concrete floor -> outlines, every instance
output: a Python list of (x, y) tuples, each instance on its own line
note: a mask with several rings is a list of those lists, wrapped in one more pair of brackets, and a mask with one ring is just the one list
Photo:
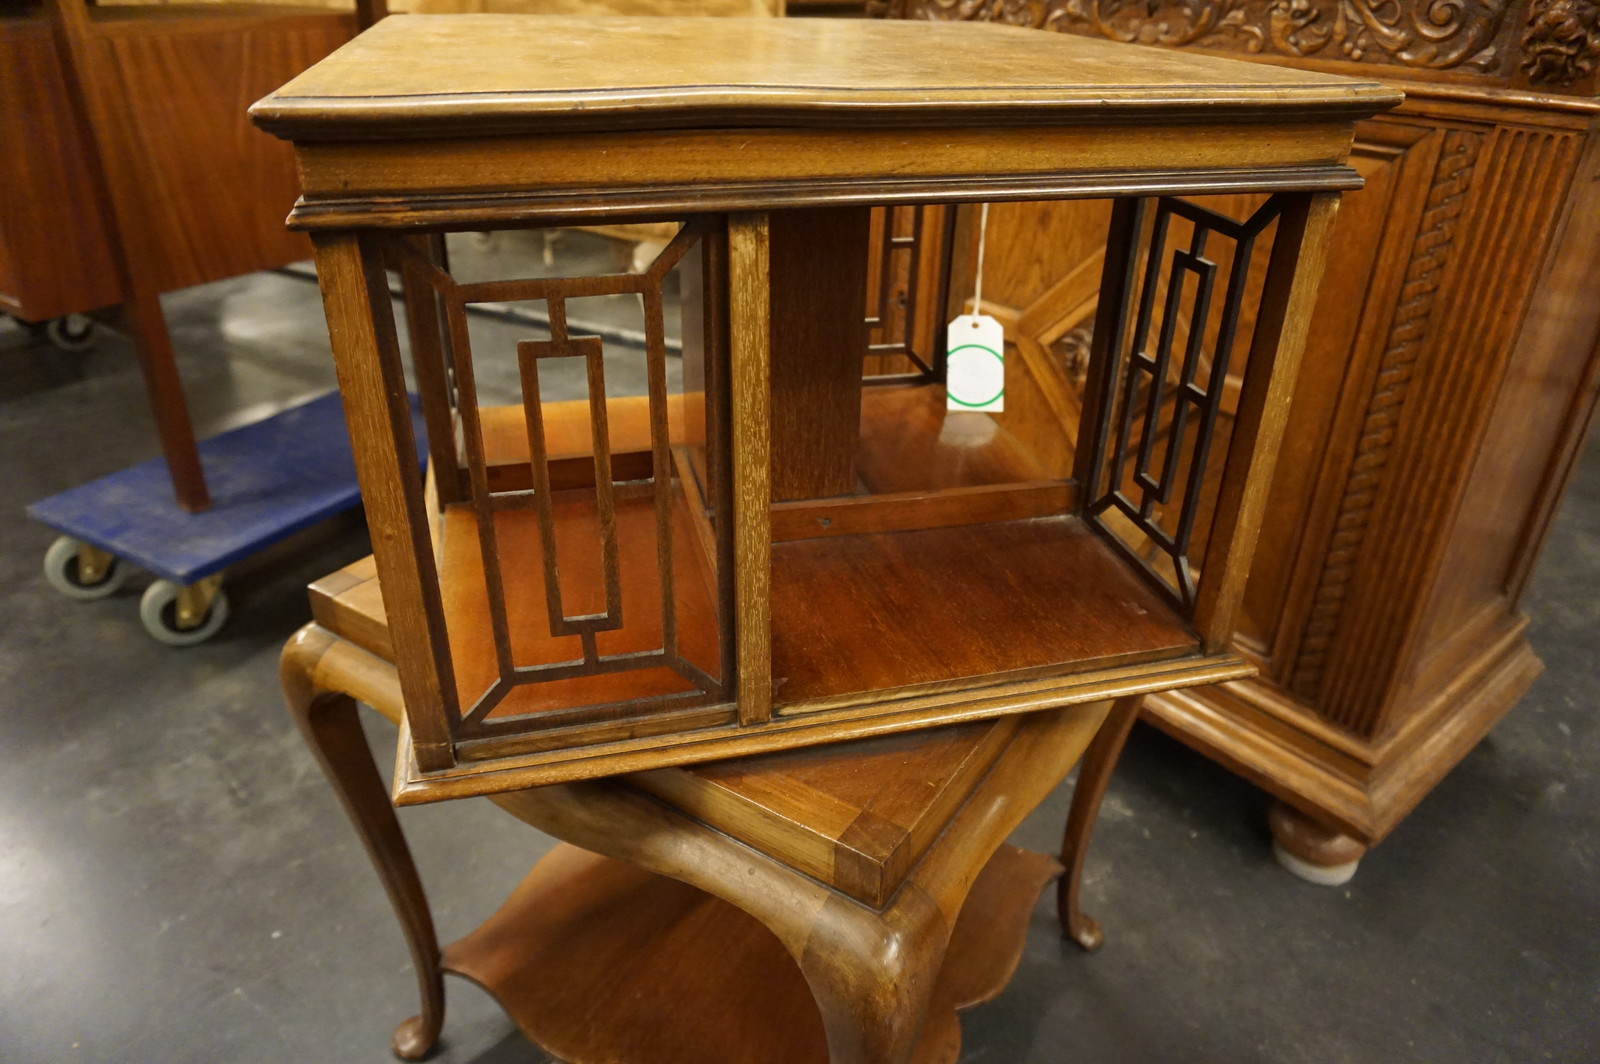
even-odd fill
[[(305, 583), (367, 552), (360, 529), (340, 526), (296, 554), (230, 580), (235, 617), (215, 642), (179, 652), (154, 644), (135, 620), (140, 580), (107, 602), (74, 604), (47, 588), (38, 565), (52, 534), (24, 519), (23, 504), (157, 453), (129, 343), (109, 334), (88, 354), (63, 354), (0, 325), (0, 943), (0, 1062), (384, 1062), (391, 1031), (417, 1004), (405, 950), (362, 852), (280, 703), (274, 669), (280, 643), (307, 618)], [(1600, 702), (1600, 446), (1589, 447), (1525, 604), (1548, 671), (1527, 698), (1340, 889), (1310, 887), (1279, 871), (1268, 854), (1263, 794), (1148, 728), (1138, 729), (1106, 802), (1085, 886), (1087, 906), (1107, 927), (1107, 946), (1092, 958), (1060, 943), (1050, 902), (1041, 903), (1017, 980), (1001, 998), (966, 1015), (964, 1062), (1063, 1062), (1504, 1062), (1600, 1060), (1600, 731), (1594, 709)], [(207, 434), (332, 384), (317, 292), (305, 280), (269, 273), (179, 293), (166, 299), (198, 428)], [(475, 926), (551, 843), (482, 802), (407, 809), (402, 814), (445, 941)], [(505, 1064), (543, 1060), (477, 988), (452, 980), (441, 1063)], [(1054, 847), (1068, 796), (1063, 788), (1016, 833), (1021, 845)], [(368, 733), (386, 765), (394, 731), (376, 720)], [(479, 321), (483, 335), (530, 335), (529, 329)]]

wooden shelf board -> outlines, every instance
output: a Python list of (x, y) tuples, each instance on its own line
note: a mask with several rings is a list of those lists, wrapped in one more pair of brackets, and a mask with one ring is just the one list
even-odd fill
[(945, 388), (940, 384), (908, 385), (867, 385), (862, 392), (861, 441), (857, 456), (858, 475), (865, 494), (884, 494), (1035, 482), (1052, 479), (1046, 469), (988, 413), (945, 410)]
[(1160, 595), (1132, 570), (1098, 535), (1074, 517), (1063, 516), (979, 525), (803, 540), (774, 544), (772, 559), (774, 704), (829, 703), (891, 691), (997, 681), (1002, 678), (1082, 671), (1191, 655), (1199, 648), (1196, 636)]
[(863, 388), (856, 465), (858, 483), (856, 494), (775, 503), (771, 508), (773, 541), (996, 522), (1064, 513), (1072, 509), (1076, 495), (1075, 482), (1054, 478), (1027, 447), (987, 412), (947, 411), (944, 387), (938, 384), (875, 384)]
[[(490, 920), (444, 950), (443, 968), (483, 986), (499, 1001), (525, 1035), (549, 1053), (574, 1064), (823, 1064), (829, 1058), (820, 1015), (798, 967), (773, 934), (745, 912), (687, 885), (563, 844), (542, 859)], [(1017, 969), (1037, 898), (1061, 868), (1053, 857), (1002, 845), (978, 877), (953, 931), (925, 1027), (910, 1064), (953, 1064), (959, 1056), (960, 1028), (956, 1013), (998, 996)]]
[[(542, 407), (546, 449), (553, 488), (559, 489), (572, 477), (592, 485), (592, 436), (587, 399), (548, 402)], [(494, 491), (524, 489), (530, 486), (528, 471), (530, 454), (526, 418), (520, 405), (486, 407), (479, 411), (490, 487)], [(648, 400), (646, 396), (611, 397), (607, 401), (608, 437), (614, 480), (647, 479), (651, 474), (651, 447)], [(667, 399), (669, 434), (674, 446), (688, 445), (702, 451), (705, 437), (704, 393), (669, 393)]]

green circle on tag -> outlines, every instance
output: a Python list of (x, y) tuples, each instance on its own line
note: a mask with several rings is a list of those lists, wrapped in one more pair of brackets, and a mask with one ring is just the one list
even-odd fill
[[(988, 406), (1002, 397), (1004, 393), (1003, 376), (1000, 390), (987, 399), (975, 402), (969, 402), (947, 391), (948, 398), (953, 402), (959, 405), (974, 408)], [(964, 350), (972, 349), (989, 354), (1003, 365), (1003, 356), (1000, 352), (981, 344), (972, 343), (962, 345), (948, 352), (946, 356), (947, 360), (952, 356)]]

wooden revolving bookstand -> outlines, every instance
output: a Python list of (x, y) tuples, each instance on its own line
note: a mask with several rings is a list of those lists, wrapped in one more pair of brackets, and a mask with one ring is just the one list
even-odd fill
[[(1007, 835), (1089, 750), (1068, 831), (1061, 909), (1073, 938), (1092, 946), (1099, 933), (1075, 912), (1077, 868), (1099, 796), (1139, 695), (1248, 676), (1255, 670), (1230, 644), (1339, 194), (1361, 180), (1345, 163), (1353, 122), (1398, 101), (1382, 85), (1173, 56), (1133, 65), (1116, 45), (994, 27), (960, 34), (963, 63), (931, 65), (950, 28), (897, 23), (663, 19), (627, 21), (420, 15), (388, 20), (252, 108), (258, 125), (294, 141), (304, 188), (290, 223), (310, 230), (374, 548), (372, 567), (320, 586), (314, 624), (286, 652), (289, 699), (371, 849), (411, 939), (426, 1006), (396, 1044), (415, 1056), (438, 1036), (446, 967), (486, 984), (536, 1041), (576, 1061), (828, 1059), (836, 1064), (953, 1060), (958, 1044), (953, 1012), (1003, 986), (1048, 860), (1000, 849)], [(974, 343), (925, 344), (890, 291), (947, 302), (949, 271), (916, 242), (951, 204), (1063, 197), (1114, 197), (1084, 412), (1073, 441), (1050, 412), (945, 400), (946, 364)], [(414, 870), (349, 706), (368, 701), (400, 724), (393, 798), (402, 804), (487, 796), (526, 822), (599, 856), (557, 851), (497, 917), (440, 958)], [(530, 278), (460, 276), (436, 250), (441, 232), (664, 220), (680, 225), (669, 245), (639, 272)], [(474, 348), (466, 308), (486, 302), (542, 303), (550, 328), (497, 353)], [(573, 305), (604, 296), (639, 306), (641, 350), (625, 354), (574, 327)], [(401, 274), (411, 367), (427, 422), (431, 473), (416, 478), (402, 351), (386, 273)], [(540, 377), (561, 360), (583, 371), (585, 400), (558, 404)], [(521, 400), (507, 414), (484, 402), (480, 370), (513, 371)], [(635, 359), (647, 394), (624, 398), (608, 385), (608, 360)], [(1246, 365), (1228, 438), (1215, 431), (1228, 366)], [(1247, 217), (1226, 216), (1183, 197), (1259, 193)], [(624, 72), (603, 56), (622, 34), (640, 58)], [(682, 357), (668, 370), (669, 306), (677, 310)], [(1213, 494), (1198, 489), (1212, 457), (1224, 468)]]
[[(405, 697), (394, 798), (405, 805), (781, 750), (1242, 678), (1255, 670), (1230, 642), (1339, 192), (1361, 181), (1345, 164), (1351, 122), (1397, 101), (1378, 84), (1167, 56), (1156, 69), (1130, 68), (1117, 46), (995, 27), (959, 36), (977, 75), (926, 68), (950, 27), (715, 19), (595, 20), (488, 16), (390, 18), (251, 109), (258, 125), (294, 141), (305, 191), (289, 222), (314, 232), (320, 282)], [(948, 271), (916, 244), (952, 202), (1114, 196), (1087, 406), (1073, 441), (1050, 411), (946, 409), (944, 346), (905, 330), (892, 291), (946, 301)], [(667, 219), (679, 230), (639, 273), (480, 279), (454, 270), (435, 250), (443, 231), (601, 223)], [(397, 460), (415, 440), (401, 410), (406, 377), (386, 271), (402, 275), (410, 364), (427, 424), (433, 471), (426, 485)], [(494, 301), (543, 304), (550, 329), (497, 352), (472, 342), (467, 308)], [(581, 300), (621, 298), (642, 310), (642, 350), (628, 355), (574, 325)], [(588, 410), (563, 440), (540, 376), (581, 363)], [(501, 420), (484, 401), (480, 373), (514, 369), (520, 407)], [(1183, 197), (1259, 193), (1245, 217), (1226, 216)], [(607, 365), (636, 358), (646, 395), (622, 399)], [(1228, 368), (1245, 365), (1231, 429), (1216, 431)], [(600, 54), (621, 33), (638, 45), (639, 67), (621, 72)], [(674, 312), (683, 344), (673, 373), (666, 347)], [(1221, 464), (1216, 491), (1202, 493), (1196, 470)], [(633, 402), (640, 433), (616, 438)]]
[[(441, 952), (412, 858), (356, 717), (357, 699), (399, 723), (401, 696), (374, 566), (369, 557), (311, 586), (314, 620), (285, 649), (281, 676), (291, 709), (367, 847), (406, 934), (421, 987), (424, 1010), (397, 1030), (393, 1049), (408, 1060), (429, 1052), (444, 1019), (443, 973), (467, 977), (492, 993), (531, 1041), (571, 1064), (706, 1064), (741, 1061), (950, 1064), (961, 1045), (956, 1012), (996, 997), (1014, 973), (1037, 896), (1058, 874), (1062, 928), (1087, 950), (1099, 946), (1100, 928), (1077, 910), (1077, 883), (1096, 810), (1136, 710), (1136, 700), (1095, 703), (831, 746), (493, 795), (505, 811), (567, 842), (541, 860), (488, 922)], [(1060, 859), (1009, 847), (1003, 839), (1084, 758)]]

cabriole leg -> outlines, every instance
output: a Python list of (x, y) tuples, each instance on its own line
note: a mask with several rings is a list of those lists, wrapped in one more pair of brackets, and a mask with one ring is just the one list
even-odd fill
[(422, 1010), (396, 1028), (391, 1045), (396, 1055), (407, 1060), (418, 1060), (434, 1048), (444, 1021), (445, 1003), (439, 948), (426, 896), (384, 783), (373, 760), (359, 721), (356, 701), (344, 693), (317, 689), (314, 668), (332, 637), (312, 626), (288, 644), (281, 660), (280, 677), (289, 709), (355, 828), (388, 895), (408, 945), (419, 984)]
[(1115, 703), (1085, 754), (1074, 790), (1063, 842), (1061, 860), (1066, 870), (1058, 882), (1058, 913), (1064, 934), (1086, 951), (1098, 950), (1103, 941), (1103, 932), (1098, 922), (1079, 909), (1079, 893), (1086, 854), (1100, 806), (1113, 771), (1139, 710), (1142, 698), (1122, 698)]
[(830, 897), (812, 928), (810, 938), (798, 962), (820, 1011), (828, 1042), (830, 1064), (905, 1064), (916, 1048), (932, 998), (950, 933), (937, 906), (904, 895), (884, 914), (873, 913), (845, 898)]

